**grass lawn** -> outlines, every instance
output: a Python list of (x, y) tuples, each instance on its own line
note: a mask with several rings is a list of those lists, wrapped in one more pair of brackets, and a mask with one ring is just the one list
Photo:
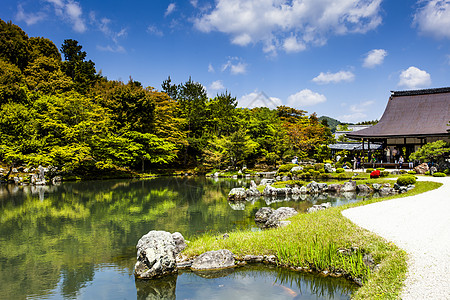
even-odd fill
[[(276, 255), (280, 265), (291, 267), (301, 267), (308, 270), (322, 271), (326, 270), (336, 273), (343, 273), (347, 276), (361, 279), (363, 286), (357, 290), (353, 297), (355, 299), (398, 299), (406, 273), (406, 253), (395, 245), (372, 233), (355, 225), (341, 215), (341, 211), (348, 208), (391, 199), (419, 194), (439, 187), (441, 183), (431, 182), (416, 182), (416, 188), (406, 193), (383, 198), (378, 198), (352, 204), (336, 207), (310, 214), (299, 214), (291, 218), (292, 223), (288, 226), (281, 228), (256, 232), (248, 231), (238, 231), (229, 233), (229, 238), (223, 240), (220, 234), (215, 235), (207, 234), (191, 241), (183, 254), (192, 257), (211, 250), (228, 249), (238, 256), (250, 255)], [(368, 268), (363, 262), (364, 254), (370, 254), (378, 266), (375, 271)], [(339, 249), (354, 249), (346, 254), (340, 253)]]

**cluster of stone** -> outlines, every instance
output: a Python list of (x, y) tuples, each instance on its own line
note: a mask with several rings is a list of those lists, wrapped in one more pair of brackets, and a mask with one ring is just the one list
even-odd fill
[(256, 212), (255, 217), (255, 221), (261, 228), (266, 229), (271, 228), (275, 228), (289, 225), (291, 222), (285, 220), (299, 213), (293, 208), (287, 207), (281, 207), (275, 210), (269, 207), (262, 207)]
[(177, 232), (172, 234), (165, 231), (150, 231), (139, 240), (137, 244), (137, 260), (134, 271), (135, 277), (139, 279), (148, 279), (161, 277), (178, 272), (178, 269), (185, 268), (189, 268), (196, 271), (209, 270), (216, 270), (232, 268), (236, 265), (234, 256), (231, 251), (224, 249), (215, 251), (211, 251), (204, 253), (192, 260), (186, 260), (180, 253), (187, 246), (183, 236)]
[[(56, 173), (57, 167), (50, 166), (46, 168), (40, 165), (36, 168), (27, 168), (22, 166), (15, 168), (11, 168), (11, 174), (27, 173), (30, 179), (29, 181), (25, 182), (23, 177), (17, 175), (12, 177), (15, 184), (20, 185), (30, 184), (33, 185), (46, 185), (47, 183), (45, 178), (45, 174), (49, 172), (52, 174)], [(50, 181), (54, 185), (62, 181), (62, 176), (53, 176)], [(0, 168), (0, 177), (5, 176), (4, 172), (6, 171), (2, 168)]]

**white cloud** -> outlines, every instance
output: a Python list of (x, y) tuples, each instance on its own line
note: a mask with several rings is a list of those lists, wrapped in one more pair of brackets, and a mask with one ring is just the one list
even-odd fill
[(209, 88), (211, 90), (216, 91), (225, 89), (225, 88), (222, 81), (220, 80), (215, 80), (217, 81), (212, 82)]
[(370, 100), (370, 101), (361, 102), (358, 104), (350, 105), (350, 106), (348, 110), (349, 114), (345, 114), (338, 117), (339, 120), (343, 122), (349, 123), (353, 123), (365, 120), (367, 120), (367, 115), (366, 113), (375, 102)]
[(21, 4), (18, 4), (18, 11), (16, 15), (16, 19), (19, 21), (23, 21), (28, 25), (32, 25), (37, 23), (44, 19), (45, 19), (46, 16), (45, 13), (41, 12), (31, 13), (25, 13), (25, 12)]
[(218, 31), (229, 35), (232, 43), (243, 46), (261, 42), (265, 51), (269, 50), (274, 52), (281, 48), (288, 52), (301, 51), (309, 45), (324, 45), (330, 36), (354, 33), (364, 33), (375, 28), (381, 23), (380, 8), (381, 0), (294, 0), (290, 1), (278, 0), (217, 0), (213, 8), (193, 21), (197, 29), (204, 32)]
[(323, 94), (316, 93), (308, 89), (303, 89), (297, 93), (289, 96), (287, 99), (287, 105), (294, 108), (301, 108), (305, 106), (312, 106), (321, 103), (326, 102), (326, 98)]
[(84, 19), (82, 16), (82, 8), (79, 2), (68, 0), (44, 0), (47, 2), (53, 4), (56, 15), (60, 17), (64, 20), (68, 20), (72, 25), (73, 30), (77, 32), (82, 33), (86, 31), (87, 27)]
[(306, 48), (305, 44), (303, 43), (298, 42), (297, 38), (294, 36), (292, 36), (284, 40), (284, 42), (283, 47), (286, 52), (299, 52), (305, 50)]
[(198, 0), (190, 0), (190, 4), (194, 7), (196, 8), (198, 5)]
[(340, 71), (336, 73), (331, 73), (329, 72), (325, 73), (321, 72), (318, 76), (312, 79), (313, 82), (320, 84), (337, 83), (342, 81), (349, 82), (353, 81), (355, 77), (355, 76), (352, 72), (348, 71)]
[(426, 87), (430, 85), (431, 83), (431, 78), (430, 74), (423, 70), (421, 70), (413, 66), (412, 66), (407, 69), (408, 70), (403, 70), (399, 76), (400, 80), (398, 84), (400, 86), (402, 86), (409, 89), (413, 89)]
[(250, 93), (241, 97), (238, 101), (238, 107), (247, 108), (263, 107), (267, 107), (271, 109), (277, 109), (275, 108), (282, 105), (282, 101), (278, 98), (274, 97), (268, 97), (265, 93), (256, 91), (251, 93)]
[(167, 8), (165, 13), (164, 16), (167, 16), (173, 12), (176, 8), (176, 4), (174, 3), (170, 3)]
[(367, 68), (372, 68), (383, 63), (384, 59), (387, 55), (387, 51), (383, 49), (372, 49), (367, 55), (364, 61), (363, 66)]
[(94, 12), (90, 12), (89, 16), (90, 24), (94, 26), (107, 37), (112, 41), (114, 45), (109, 45), (105, 46), (97, 45), (97, 49), (102, 51), (106, 51), (120, 53), (125, 53), (126, 51), (124, 47), (120, 45), (120, 41), (119, 40), (127, 35), (127, 29), (123, 28), (118, 31), (111, 29), (112, 20), (106, 18), (102, 18), (98, 20)]
[(66, 13), (70, 20), (73, 25), (73, 29), (78, 32), (82, 33), (86, 31), (86, 27), (85, 22), (82, 17), (82, 9), (79, 3), (77, 2), (68, 2), (66, 5), (65, 9)]
[(232, 57), (223, 65), (221, 71), (223, 72), (229, 69), (231, 73), (231, 74), (236, 75), (241, 74), (245, 74), (247, 71), (247, 64), (243, 62), (240, 58), (236, 57)]
[(433, 36), (437, 38), (450, 38), (450, 31), (448, 30), (450, 27), (450, 1), (446, 0), (433, 0), (424, 1), (422, 0), (417, 2), (425, 4), (418, 9), (414, 17), (414, 23), (422, 34), (429, 35)]
[(158, 29), (155, 25), (150, 25), (147, 27), (147, 31), (150, 35), (151, 34), (162, 37), (164, 35), (162, 31)]
[(215, 70), (211, 63), (208, 65), (208, 72), (211, 73), (215, 73)]

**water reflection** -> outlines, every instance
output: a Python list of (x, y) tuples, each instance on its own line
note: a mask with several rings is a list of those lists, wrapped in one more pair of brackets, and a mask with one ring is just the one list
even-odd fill
[[(139, 238), (151, 230), (179, 231), (187, 238), (209, 231), (217, 233), (230, 231), (240, 228), (255, 228), (254, 214), (260, 207), (269, 205), (275, 208), (288, 205), (304, 212), (315, 201), (329, 201), (321, 199), (306, 201), (291, 199), (255, 199), (241, 203), (229, 203), (226, 196), (232, 188), (247, 185), (248, 181), (182, 177), (184, 178), (160, 178), (149, 180), (119, 180), (63, 183), (58, 186), (28, 186), (0, 185), (0, 299), (49, 298), (74, 298), (83, 295), (96, 295), (98, 288), (126, 290), (128, 295), (129, 284), (133, 285), (133, 298), (136, 294), (132, 272), (135, 261), (135, 246)], [(99, 282), (102, 277), (115, 277), (125, 276), (126, 280)], [(98, 270), (106, 264), (115, 267)]]

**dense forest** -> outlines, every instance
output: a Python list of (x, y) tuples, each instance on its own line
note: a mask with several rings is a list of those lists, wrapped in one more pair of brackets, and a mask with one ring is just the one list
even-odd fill
[(314, 159), (321, 161), (328, 158), (330, 154), (327, 145), (334, 140), (326, 120), (321, 122), (315, 114), (308, 115), (306, 111), (283, 106), (273, 109), (263, 107), (250, 109), (238, 108), (236, 99), (228, 91), (208, 99), (205, 87), (189, 78), (185, 83), (173, 83), (170, 77), (162, 83), (160, 90), (144, 86), (130, 77), (127, 83), (108, 79), (97, 72), (93, 61), (86, 59), (87, 54), (76, 40), (66, 39), (59, 49), (51, 40), (41, 37), (30, 37), (17, 25), (0, 20), (0, 161), (11, 166), (53, 165), (66, 174), (92, 175), (120, 170), (145, 172), (170, 168), (203, 172), (218, 168), (267, 167), (291, 160), (294, 155), (302, 159)]

